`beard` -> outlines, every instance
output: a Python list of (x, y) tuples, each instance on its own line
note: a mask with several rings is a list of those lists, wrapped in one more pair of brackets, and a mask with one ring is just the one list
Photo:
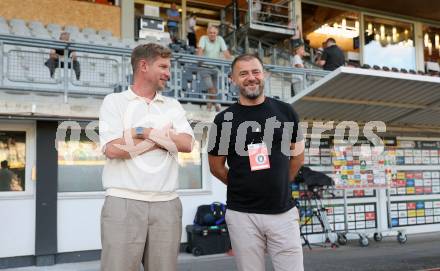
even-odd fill
[[(156, 91), (162, 91), (166, 89), (167, 83), (168, 82), (163, 82), (162, 79), (157, 82), (155, 87)], [(164, 78), (163, 80), (165, 80)]]
[(249, 99), (254, 100), (261, 96), (263, 94), (264, 86), (264, 80), (255, 79), (251, 81), (246, 81), (242, 84), (244, 85), (239, 86), (240, 94), (245, 97)]

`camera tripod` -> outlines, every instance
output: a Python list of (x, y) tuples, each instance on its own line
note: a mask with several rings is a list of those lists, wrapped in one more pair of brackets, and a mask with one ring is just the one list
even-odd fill
[[(305, 202), (304, 209), (307, 210), (307, 206), (313, 207), (312, 210), (312, 215), (306, 219), (304, 223), (300, 228), (301, 237), (303, 238), (304, 242), (303, 246), (307, 245), (309, 249), (311, 249), (311, 245), (306, 235), (309, 232), (303, 233), (303, 227), (307, 225), (311, 221), (313, 221), (313, 217), (316, 217), (322, 227), (326, 240), (325, 242), (330, 244), (332, 248), (338, 247), (337, 243), (338, 237), (334, 231), (328, 220), (327, 211), (322, 202), (322, 199), (320, 195), (320, 192), (324, 191), (324, 188), (315, 186), (309, 188), (305, 195), (304, 200)], [(320, 245), (318, 246), (325, 247), (325, 245)], [(313, 201), (314, 205), (311, 205)]]

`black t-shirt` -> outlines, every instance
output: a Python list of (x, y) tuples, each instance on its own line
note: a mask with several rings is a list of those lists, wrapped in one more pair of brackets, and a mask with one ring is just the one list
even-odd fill
[[(55, 49), (55, 53), (59, 55), (60, 56), (64, 56), (64, 49)], [(67, 50), (68, 52), (68, 57), (71, 57), (71, 54), (75, 51)]]
[[(237, 103), (232, 105), (227, 109), (216, 116), (214, 121), (215, 127), (211, 129), (209, 140), (210, 155), (221, 156), (226, 156), (229, 169), (228, 177), (227, 200), (228, 209), (249, 213), (272, 214), (282, 213), (292, 208), (294, 204), (292, 200), (289, 176), (290, 157), (289, 156), (290, 144), (302, 140), (302, 133), (298, 133), (298, 117), (291, 105), (271, 98), (266, 97), (264, 103), (254, 106), (244, 106)], [(247, 153), (247, 145), (264, 142), (270, 151), (269, 156), (270, 169), (252, 171)], [(226, 141), (230, 130), (229, 142)], [(263, 136), (266, 128), (266, 136)], [(239, 155), (240, 151), (244, 155)]]
[(326, 61), (324, 66), (323, 67), (324, 70), (327, 70), (332, 71), (336, 69), (341, 66), (344, 66), (345, 62), (345, 57), (343, 52), (337, 45), (333, 45), (324, 49), (324, 51), (321, 57), (321, 60), (325, 60)]

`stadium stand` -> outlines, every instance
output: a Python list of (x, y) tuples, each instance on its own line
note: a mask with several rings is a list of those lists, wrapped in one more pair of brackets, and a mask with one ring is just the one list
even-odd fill
[[(120, 39), (107, 30), (98, 30), (90, 27), (82, 29), (74, 25), (63, 26), (51, 23), (46, 25), (38, 21), (27, 22), (20, 19), (13, 19), (8, 21), (0, 16), (0, 35), (15, 37), (26, 37), (35, 38), (39, 40), (34, 46), (29, 46), (29, 42), (22, 41), (4, 42), (3, 47), (3, 66), (4, 80), (3, 84), (29, 90), (44, 89), (44, 91), (59, 92), (67, 89), (69, 93), (103, 95), (124, 89), (130, 82), (131, 72), (129, 56), (132, 48), (143, 43), (155, 42), (170, 47), (174, 54), (171, 80), (168, 85), (168, 90), (163, 94), (177, 97), (184, 102), (204, 103), (209, 95), (199, 74), (205, 70), (215, 71), (218, 75), (218, 86), (219, 92), (215, 98), (221, 103), (233, 103), (237, 98), (237, 91), (230, 84), (228, 75), (230, 62), (221, 60), (216, 60), (195, 56), (195, 48), (179, 42), (172, 44), (170, 37), (146, 36), (144, 40)], [(287, 99), (311, 85), (327, 74), (325, 71), (312, 69), (300, 69), (278, 66), (268, 66), (269, 74), (266, 85), (268, 95), (281, 99)], [(57, 68), (53, 78), (50, 77), (49, 69), (43, 65), (49, 56), (49, 48), (77, 51), (78, 59), (81, 66), (81, 79), (77, 80), (71, 67), (72, 63), (68, 63), (66, 70), (62, 68)], [(365, 64), (359, 68), (408, 73), (406, 69), (401, 69), (376, 66), (371, 67)], [(427, 63), (426, 71), (428, 75), (438, 75), (439, 70), (438, 63)], [(301, 89), (292, 93), (291, 88), (293, 74), (297, 78), (302, 78)], [(59, 42), (59, 36), (62, 31), (69, 32), (71, 36), (70, 43)], [(37, 44), (45, 39), (49, 44), (45, 43)], [(412, 69), (409, 73), (416, 74)]]

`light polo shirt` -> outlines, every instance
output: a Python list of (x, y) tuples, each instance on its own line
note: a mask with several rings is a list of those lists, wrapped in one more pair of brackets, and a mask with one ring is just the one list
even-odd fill
[[(106, 191), (106, 195), (145, 201), (164, 201), (171, 200), (177, 197), (178, 179), (178, 168), (177, 153), (171, 153), (163, 149), (156, 149), (128, 159), (107, 159), (104, 167), (102, 176), (103, 186)], [(194, 137), (192, 129), (185, 116), (185, 111), (177, 100), (172, 98), (163, 96), (158, 92), (149, 104), (144, 98), (136, 95), (130, 88), (122, 93), (114, 93), (106, 96), (100, 109), (99, 128), (100, 145), (103, 152), (107, 143), (123, 136), (123, 131), (136, 127), (142, 127), (160, 129), (168, 125), (178, 133), (188, 134)]]
[(208, 36), (205, 35), (200, 38), (198, 47), (203, 49), (203, 52), (205, 57), (214, 58), (221, 58), (220, 53), (225, 51), (227, 50), (227, 46), (224, 40), (221, 36), (217, 36), (215, 41), (213, 42), (210, 41)]

